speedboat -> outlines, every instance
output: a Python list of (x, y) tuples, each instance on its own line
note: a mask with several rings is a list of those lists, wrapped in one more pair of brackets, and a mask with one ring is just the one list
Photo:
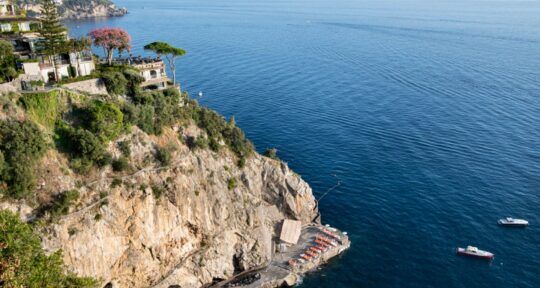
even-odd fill
[(457, 254), (460, 255), (473, 257), (478, 258), (491, 260), (494, 258), (494, 254), (487, 251), (485, 251), (481, 250), (476, 247), (472, 246), (467, 246), (467, 248), (457, 248)]
[(509, 217), (506, 218), (498, 220), (498, 224), (503, 226), (522, 227), (528, 226), (528, 224), (529, 224), (527, 220), (520, 219), (516, 219)]

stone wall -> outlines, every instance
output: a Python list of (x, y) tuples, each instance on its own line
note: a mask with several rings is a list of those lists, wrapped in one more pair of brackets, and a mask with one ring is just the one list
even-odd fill
[(89, 79), (91, 80), (82, 81), (63, 85), (64, 88), (81, 92), (95, 95), (99, 95), (108, 94), (105, 86), (103, 82), (99, 79)]

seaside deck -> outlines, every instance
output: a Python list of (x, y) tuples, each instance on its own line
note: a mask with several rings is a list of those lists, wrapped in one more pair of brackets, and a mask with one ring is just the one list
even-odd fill
[[(289, 246), (285, 252), (276, 252), (271, 262), (265, 267), (255, 269), (241, 273), (232, 278), (217, 284), (211, 287), (224, 287), (261, 288), (280, 287), (285, 284), (289, 286), (296, 284), (299, 280), (301, 275), (325, 263), (330, 259), (339, 255), (351, 246), (348, 236), (337, 230), (331, 232), (340, 239), (336, 241), (336, 247), (330, 245), (325, 252), (319, 252), (318, 256), (309, 261), (304, 260), (304, 264), (299, 261), (301, 255), (309, 251), (310, 247), (317, 246), (315, 239), (323, 234), (323, 230), (328, 228), (324, 226), (315, 224), (310, 224), (303, 227), (297, 244)], [(295, 265), (289, 264), (292, 259), (297, 261)]]

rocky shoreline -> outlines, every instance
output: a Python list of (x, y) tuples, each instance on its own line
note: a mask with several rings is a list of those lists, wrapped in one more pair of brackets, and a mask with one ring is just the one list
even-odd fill
[(237, 275), (225, 281), (224, 281), (208, 287), (213, 288), (229, 288), (233, 287), (248, 288), (264, 288), (287, 287), (297, 285), (305, 274), (316, 269), (330, 260), (340, 255), (350, 248), (351, 243), (346, 233), (344, 233), (334, 228), (333, 234), (339, 238), (335, 246), (330, 246), (319, 252), (317, 256), (308, 261), (300, 260), (306, 251), (316, 251), (309, 248), (318, 246), (316, 242), (319, 235), (328, 228), (317, 223), (306, 224), (302, 229), (302, 234), (298, 243), (288, 248), (287, 251), (276, 251), (273, 255), (272, 260), (266, 265)]
[[(124, 7), (117, 7), (114, 3), (106, 4), (101, 3), (94, 1), (89, 1), (83, 5), (71, 5), (67, 6), (62, 3), (59, 7), (59, 11), (62, 19), (82, 19), (89, 18), (112, 17), (120, 17), (128, 14), (128, 9)], [(28, 12), (30, 16), (38, 16), (41, 11), (41, 5), (38, 3), (26, 3), (21, 6)]]

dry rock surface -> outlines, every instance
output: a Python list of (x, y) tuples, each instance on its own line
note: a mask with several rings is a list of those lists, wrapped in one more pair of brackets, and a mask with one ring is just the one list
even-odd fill
[[(85, 5), (64, 5), (63, 0), (57, 1), (59, 4), (59, 10), (62, 18), (75, 19), (89, 18), (122, 16), (128, 13), (127, 8), (118, 8), (114, 3), (105, 4), (101, 1), (92, 0), (84, 1), (79, 1)], [(19, 5), (32, 14), (40, 15), (41, 10), (41, 6), (38, 1), (22, 1)]]
[[(200, 287), (215, 281), (228, 278), (241, 271), (263, 265), (270, 260), (281, 221), (287, 218), (309, 223), (317, 216), (316, 205), (310, 186), (283, 163), (258, 155), (250, 156), (243, 168), (237, 167), (235, 155), (223, 148), (218, 153), (207, 150), (190, 150), (181, 140), (187, 136), (195, 136), (200, 132), (196, 126), (166, 129), (161, 136), (149, 136), (135, 127), (118, 141), (128, 141), (131, 150), (129, 171), (120, 173), (106, 169), (92, 172), (87, 175), (77, 175), (67, 168), (67, 160), (59, 153), (51, 150), (41, 163), (38, 184), (38, 199), (44, 201), (56, 193), (70, 189), (78, 189), (82, 197), (69, 213), (51, 224), (45, 225), (41, 231), (44, 248), (49, 251), (63, 250), (64, 260), (70, 269), (78, 274), (100, 278), (104, 286), (109, 283), (114, 287)], [(170, 164), (164, 167), (154, 159), (157, 147), (174, 147)], [(27, 218), (31, 218), (29, 207), (16, 203), (3, 203), (8, 209), (21, 212)], [(121, 154), (114, 142), (108, 149), (115, 157)]]

